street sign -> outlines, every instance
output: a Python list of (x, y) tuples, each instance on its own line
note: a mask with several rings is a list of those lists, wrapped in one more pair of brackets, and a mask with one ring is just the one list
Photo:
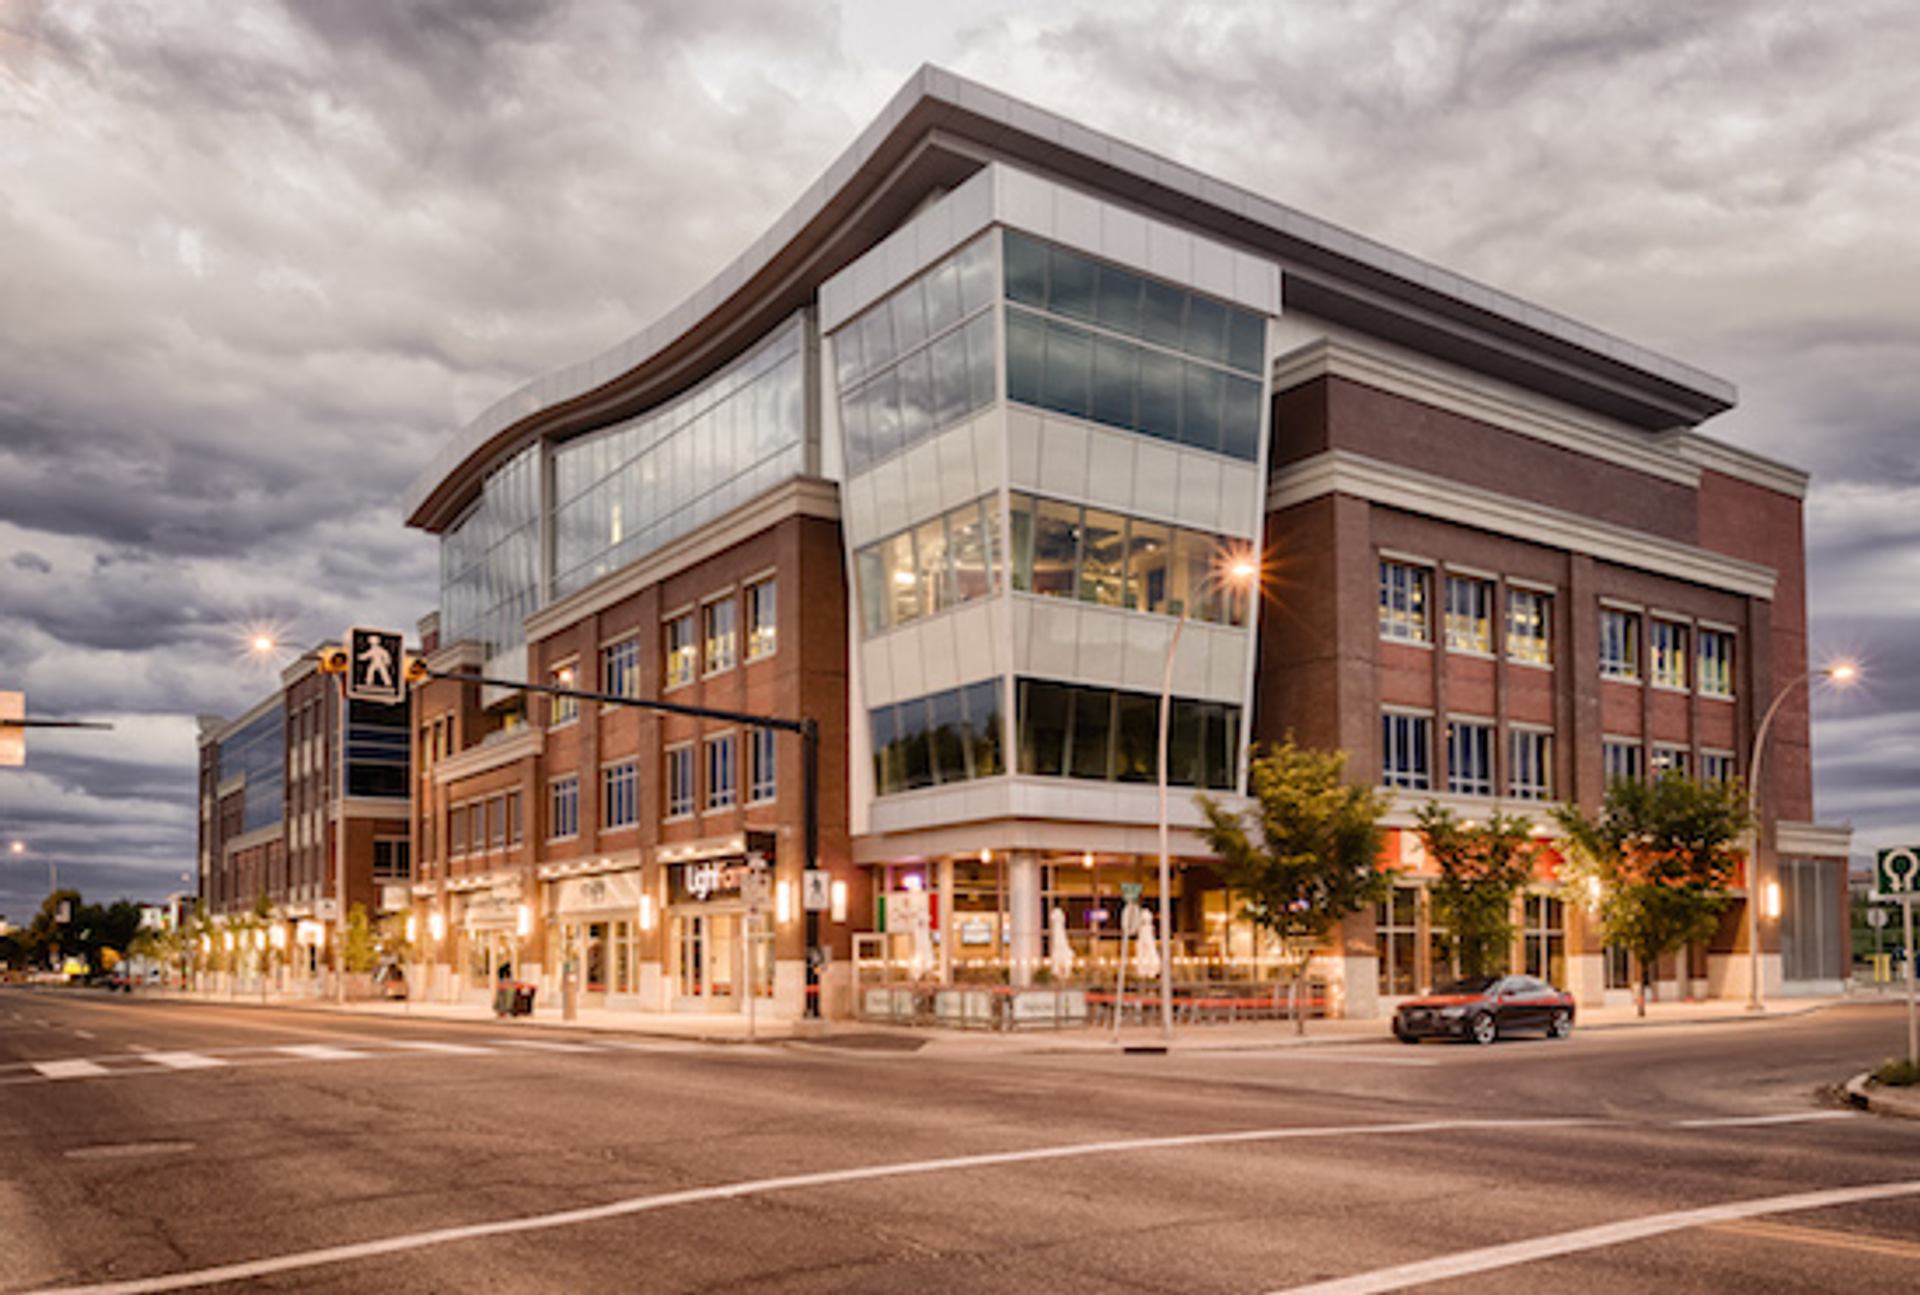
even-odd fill
[(0, 767), (19, 767), (25, 765), (25, 728), (23, 723), (25, 716), (25, 694), (17, 691), (0, 691)]
[(315, 918), (323, 923), (338, 920), (338, 904), (336, 899), (332, 897), (322, 897), (315, 901)]
[(1872, 898), (1877, 902), (1891, 902), (1920, 895), (1920, 846), (1880, 849), (1876, 855)]
[(346, 646), (349, 657), (345, 689), (348, 699), (377, 704), (392, 705), (406, 701), (406, 685), (403, 672), (404, 638), (398, 631), (354, 626), (346, 634)]
[(742, 883), (742, 894), (749, 912), (757, 913), (765, 908), (770, 897), (772, 878), (764, 860), (756, 854), (749, 856), (747, 874)]
[(803, 912), (821, 912), (829, 910), (831, 905), (830, 892), (830, 875), (826, 870), (815, 869), (802, 872), (802, 888)]
[(1132, 882), (1122, 882), (1120, 888), (1123, 898), (1130, 903), (1138, 901), (1144, 892), (1144, 887), (1142, 883)]
[(1888, 923), (1888, 915), (1884, 908), (1873, 907), (1866, 911), (1866, 920), (1868, 925), (1877, 930), (1885, 927)]

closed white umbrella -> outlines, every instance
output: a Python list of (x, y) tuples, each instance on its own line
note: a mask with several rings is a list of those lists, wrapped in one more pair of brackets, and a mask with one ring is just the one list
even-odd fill
[(1051, 911), (1049, 939), (1049, 964), (1053, 977), (1057, 980), (1064, 980), (1071, 976), (1074, 966), (1074, 956), (1068, 937), (1066, 915), (1063, 908), (1057, 905)]
[(1135, 946), (1134, 969), (1137, 975), (1143, 982), (1152, 980), (1160, 975), (1161, 961), (1155, 938), (1155, 920), (1153, 910), (1142, 907), (1140, 923)]
[(913, 947), (910, 966), (911, 974), (916, 978), (927, 975), (933, 966), (935, 959), (931, 936), (929, 911), (924, 905), (914, 911), (912, 922)]

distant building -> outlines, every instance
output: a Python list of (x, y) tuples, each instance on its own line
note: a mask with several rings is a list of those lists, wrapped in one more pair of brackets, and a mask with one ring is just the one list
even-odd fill
[[(1406, 871), (1392, 899), (1339, 931), (1317, 966), (1336, 1010), (1365, 1015), (1440, 978), (1411, 812), (1431, 796), (1471, 813), (1597, 803), (1609, 777), (1741, 775), (1760, 713), (1807, 666), (1801, 472), (1699, 435), (1736, 397), (1726, 382), (936, 69), (922, 69), (793, 209), (691, 299), (628, 342), (514, 392), (453, 437), (407, 497), (407, 522), (441, 538), (441, 606), (422, 628), (437, 668), (471, 674), (415, 691), (412, 896), (433, 994), (483, 993), (503, 971), (553, 988), (572, 962), (591, 1001), (651, 1010), (735, 1010), (750, 989), (785, 1014), (803, 1006), (797, 775), (792, 741), (749, 726), (531, 696), (479, 676), (820, 721), (829, 1011), (856, 1009), (854, 961), (881, 977), (1032, 981), (1057, 908), (1079, 961), (1114, 956), (1124, 892), (1155, 893), (1158, 701), (1171, 644), (1172, 954), (1183, 983), (1270, 977), (1273, 957), (1208, 859), (1190, 791), (1244, 792), (1246, 740), (1286, 733), (1351, 752), (1351, 772), (1395, 793), (1385, 863)], [(1846, 831), (1814, 822), (1805, 694), (1789, 700), (1770, 742), (1762, 802), (1763, 974), (1776, 990), (1831, 988), (1844, 973)], [(1544, 877), (1526, 899), (1513, 961), (1603, 1002), (1631, 971)], [(1751, 964), (1740, 904), (1707, 946), (1658, 971), (1669, 993), (1742, 995)], [(775, 897), (750, 924), (738, 869), (756, 842), (773, 843)], [(1235, 557), (1265, 570), (1258, 606), (1219, 579)]]
[[(316, 972), (327, 965), (334, 921), (357, 903), (373, 916), (407, 907), (412, 845), (408, 833), (409, 728), (406, 707), (344, 702), (337, 677), (319, 674), (311, 661), (299, 661), (282, 672), (280, 687), (232, 721), (206, 715), (200, 718), (199, 898), (214, 919), (250, 914), (263, 897), (287, 932), (282, 937), (296, 971)], [(346, 906), (336, 906), (343, 880)]]

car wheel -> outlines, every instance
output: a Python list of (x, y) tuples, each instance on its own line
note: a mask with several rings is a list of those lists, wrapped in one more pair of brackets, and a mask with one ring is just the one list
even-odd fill
[(1417, 1045), (1420, 1041), (1420, 1037), (1395, 1030), (1395, 1036), (1401, 1043), (1409, 1045)]
[(1471, 1038), (1475, 1044), (1484, 1046), (1492, 1043), (1498, 1038), (1498, 1025), (1491, 1013), (1481, 1012), (1474, 1017), (1471, 1023)]
[(1569, 1038), (1573, 1030), (1573, 1018), (1571, 1012), (1565, 1009), (1558, 1009), (1553, 1012), (1549, 1027), (1549, 1036), (1556, 1039), (1564, 1039)]

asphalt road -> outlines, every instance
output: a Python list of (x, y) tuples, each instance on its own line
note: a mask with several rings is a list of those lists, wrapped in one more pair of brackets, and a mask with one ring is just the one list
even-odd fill
[(115, 998), (84, 991), (0, 990), (0, 1291), (246, 1288), (307, 1291), (1286, 1291), (1327, 1282), (1330, 1290), (1665, 1292), (1920, 1291), (1920, 1125), (1837, 1110), (1819, 1092), (1904, 1044), (1899, 1008), (1846, 1008), (1797, 1019), (1506, 1041), (1492, 1048), (1349, 1044), (1307, 1049), (1131, 1055), (792, 1043), (754, 1047)]

